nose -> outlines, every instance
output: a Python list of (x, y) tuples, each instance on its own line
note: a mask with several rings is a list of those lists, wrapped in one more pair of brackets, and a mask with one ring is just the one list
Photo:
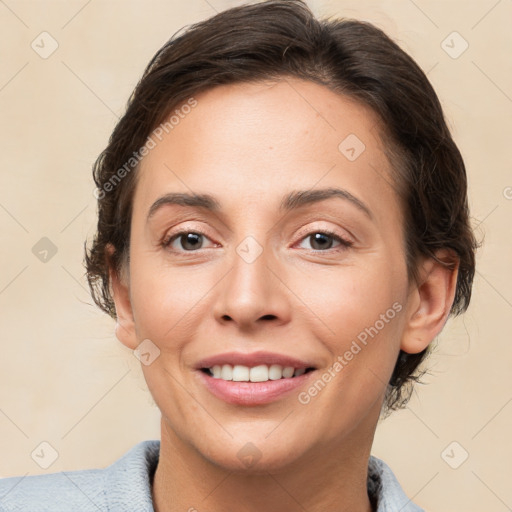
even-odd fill
[(215, 319), (219, 322), (225, 324), (234, 323), (239, 330), (251, 331), (263, 325), (283, 325), (289, 322), (291, 317), (290, 291), (283, 279), (284, 275), (270, 249), (264, 249), (254, 260), (245, 257), (242, 251), (234, 253), (233, 263), (231, 268), (219, 284), (217, 297), (213, 308)]

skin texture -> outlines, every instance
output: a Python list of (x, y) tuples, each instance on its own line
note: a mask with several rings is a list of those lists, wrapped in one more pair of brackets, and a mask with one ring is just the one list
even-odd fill
[[(141, 162), (133, 209), (129, 266), (119, 275), (110, 271), (118, 320), (116, 335), (131, 350), (149, 338), (161, 352), (152, 364), (141, 366), (150, 391), (162, 413), (160, 458), (152, 491), (157, 512), (193, 510), (215, 512), (231, 510), (258, 511), (306, 510), (313, 512), (328, 510), (371, 511), (366, 489), (368, 459), (385, 391), (400, 348), (413, 354), (424, 349), (442, 329), (452, 304), (457, 274), (430, 260), (421, 261), (420, 283), (408, 282), (404, 250), (403, 216), (379, 135), (379, 120), (370, 109), (312, 82), (288, 79), (276, 82), (220, 86), (196, 96), (197, 106), (157, 144)], [(200, 359), (220, 353), (269, 351), (315, 362), (314, 382), (350, 347), (353, 340), (397, 303), (402, 308), (307, 405), (297, 401), (298, 391), (267, 405), (247, 407), (229, 404), (215, 397), (201, 384), (194, 366)], [(332, 198), (288, 212), (279, 212), (280, 200), (291, 191), (330, 188), (344, 188), (368, 207), (371, 217), (347, 199)], [(222, 206), (218, 213), (195, 207), (165, 204), (147, 221), (150, 205), (167, 192), (210, 193)], [(337, 147), (351, 133), (365, 144), (365, 150), (352, 162)], [(249, 235), (255, 239), (263, 251), (252, 263), (245, 262), (236, 249)], [(187, 249), (187, 239), (177, 237), (167, 249), (161, 242), (179, 230), (205, 233), (197, 249)], [(247, 468), (237, 454), (249, 442), (257, 448), (260, 458), (256, 464)], [(352, 244), (348, 248), (329, 236), (318, 246), (311, 235), (328, 229)]]

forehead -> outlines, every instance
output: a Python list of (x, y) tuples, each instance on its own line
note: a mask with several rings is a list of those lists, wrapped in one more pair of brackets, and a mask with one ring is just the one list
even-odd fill
[(317, 186), (321, 188), (344, 185), (365, 195), (373, 189), (376, 194), (382, 194), (383, 186), (390, 183), (390, 166), (383, 150), (383, 143), (379, 135), (382, 125), (377, 115), (368, 107), (315, 83), (288, 78), (275, 82), (234, 84), (219, 86), (195, 96), (193, 100), (175, 107), (167, 119), (173, 121), (158, 128), (158, 136), (152, 135), (155, 145), (141, 162), (135, 203), (146, 205), (167, 190), (205, 192), (222, 196), (228, 201), (239, 201), (263, 203), (275, 196), (280, 198), (291, 189), (310, 189)]

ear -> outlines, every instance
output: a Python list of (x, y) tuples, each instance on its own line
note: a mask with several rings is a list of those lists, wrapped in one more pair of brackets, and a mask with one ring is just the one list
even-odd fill
[[(433, 257), (425, 260), (420, 270), (418, 283), (413, 284), (409, 295), (407, 324), (405, 328), (400, 347), (404, 352), (412, 354), (421, 352), (428, 346), (441, 331), (447, 321), (455, 295), (458, 271), (458, 259), (451, 250), (441, 250), (436, 253), (437, 262)], [(443, 262), (450, 265), (443, 265)]]
[(109, 274), (111, 291), (115, 305), (117, 319), (115, 329), (115, 334), (118, 340), (130, 349), (135, 350), (138, 344), (137, 343), (133, 313), (130, 300), (129, 281), (128, 272), (126, 268), (120, 275), (111, 263), (112, 257), (115, 251), (113, 244), (107, 244), (107, 250), (109, 265)]

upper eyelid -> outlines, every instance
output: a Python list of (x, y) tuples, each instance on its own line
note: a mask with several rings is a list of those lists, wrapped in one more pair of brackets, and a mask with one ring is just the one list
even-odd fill
[[(338, 226), (337, 228), (329, 226), (324, 226), (320, 225), (315, 227), (304, 227), (298, 230), (297, 239), (293, 244), (294, 246), (300, 243), (308, 237), (316, 233), (323, 233), (333, 237), (338, 238), (343, 245), (353, 245), (357, 239), (353, 236), (351, 232)], [(316, 222), (322, 222), (321, 220)]]
[(165, 234), (162, 239), (162, 243), (166, 245), (170, 245), (170, 243), (181, 236), (185, 234), (191, 233), (195, 233), (203, 236), (209, 239), (213, 243), (215, 243), (210, 237), (207, 233), (200, 229), (190, 228), (185, 228), (178, 231)]
[[(300, 234), (298, 240), (293, 244), (294, 246), (303, 241), (312, 235), (318, 233), (322, 233), (337, 239), (344, 245), (352, 245), (354, 241), (330, 228), (319, 228), (312, 228)], [(162, 242), (164, 245), (168, 246), (182, 235), (189, 233), (195, 233), (208, 238), (211, 242), (216, 244), (204, 230), (192, 227), (190, 228), (183, 228), (178, 231), (168, 234), (163, 237)], [(198, 252), (196, 251), (183, 251), (186, 252)], [(321, 252), (327, 252), (326, 250)]]
[[(336, 228), (324, 227), (318, 227), (316, 228), (301, 228), (298, 235), (303, 237), (314, 233), (321, 232), (330, 234), (334, 236), (338, 236), (341, 238), (345, 238), (342, 234), (337, 232)], [(204, 235), (205, 236), (209, 236), (206, 230), (194, 226), (190, 227), (180, 227), (177, 231), (173, 232), (173, 228), (166, 232), (163, 238), (167, 239), (173, 236), (184, 233), (196, 232)], [(172, 232), (172, 234), (169, 233)]]
[(306, 228), (299, 230), (299, 234), (297, 236), (301, 236), (300, 240), (307, 236), (317, 232), (324, 233), (344, 239), (353, 238), (346, 230), (342, 230), (348, 234), (344, 235), (341, 231), (342, 231), (339, 227), (338, 229), (329, 227), (325, 227), (319, 226), (321, 227), (310, 228)]
[[(335, 232), (328, 230), (317, 229), (307, 233), (303, 236), (300, 237), (298, 241), (294, 243), (294, 246), (297, 245), (307, 239), (315, 233), (322, 233), (327, 235), (339, 240), (340, 246), (347, 248), (353, 246), (354, 243), (353, 240), (347, 238)], [(321, 251), (313, 249), (313, 251), (318, 252), (327, 252), (330, 250)], [(330, 248), (335, 250), (337, 248)]]

